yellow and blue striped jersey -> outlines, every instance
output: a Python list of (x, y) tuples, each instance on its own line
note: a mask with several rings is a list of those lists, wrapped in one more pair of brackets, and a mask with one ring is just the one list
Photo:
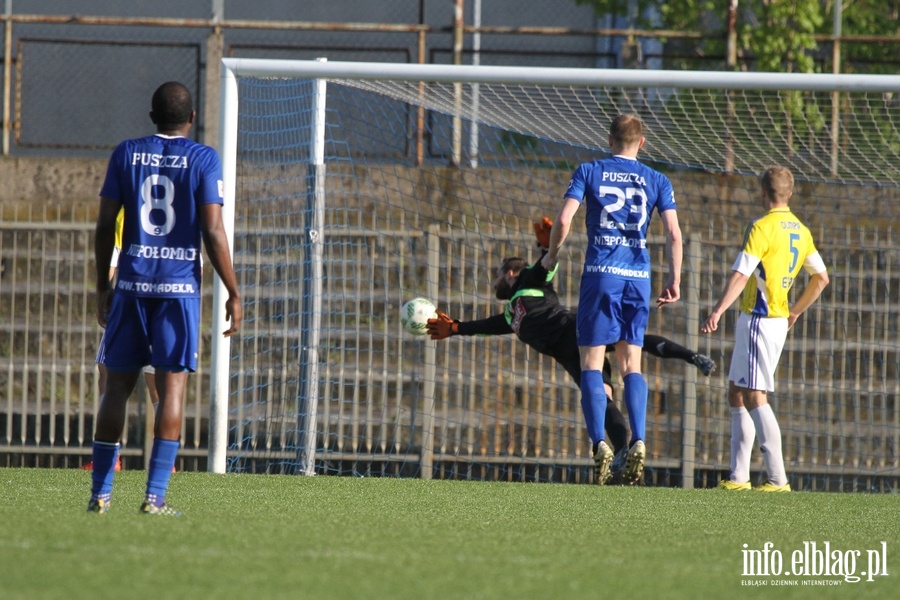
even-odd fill
[(789, 317), (789, 292), (802, 267), (810, 274), (822, 273), (826, 270), (824, 263), (816, 248), (810, 231), (786, 206), (772, 209), (763, 216), (750, 224), (745, 233), (743, 248), (731, 269), (749, 277), (740, 302), (740, 310), (746, 313), (766, 317)]

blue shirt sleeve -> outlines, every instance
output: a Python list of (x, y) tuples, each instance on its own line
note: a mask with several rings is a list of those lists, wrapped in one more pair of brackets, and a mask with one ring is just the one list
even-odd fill
[(584, 163), (575, 170), (570, 181), (564, 197), (576, 199), (582, 203), (585, 195), (586, 176), (588, 171), (588, 164)]
[(676, 205), (673, 187), (669, 178), (664, 175), (660, 174), (659, 177), (658, 189), (659, 197), (657, 208), (657, 212), (660, 213), (669, 210), (676, 210)]
[(221, 162), (217, 153), (214, 149), (207, 147), (204, 153), (199, 184), (197, 191), (196, 200), (197, 204), (224, 204), (224, 187)]

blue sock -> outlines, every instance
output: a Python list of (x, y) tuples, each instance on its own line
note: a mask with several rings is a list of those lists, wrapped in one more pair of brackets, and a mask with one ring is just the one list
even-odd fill
[(608, 402), (603, 382), (602, 372), (598, 370), (583, 370), (581, 374), (580, 386), (581, 390), (581, 403), (589, 436), (593, 447), (605, 438), (605, 418), (607, 403)]
[(153, 443), (149, 465), (146, 493), (146, 501), (151, 502), (157, 506), (161, 506), (165, 501), (165, 497), (171, 475), (180, 445), (178, 441), (160, 439), (156, 438)]
[(93, 441), (92, 466), (92, 499), (96, 499), (101, 498), (109, 502), (113, 484), (114, 470), (120, 446), (118, 443), (113, 443)]
[(645, 439), (646, 417), (648, 390), (646, 381), (641, 373), (632, 373), (624, 376), (623, 380), (624, 384), (624, 399), (628, 412), (629, 421), (632, 433), (631, 444), (638, 440)]

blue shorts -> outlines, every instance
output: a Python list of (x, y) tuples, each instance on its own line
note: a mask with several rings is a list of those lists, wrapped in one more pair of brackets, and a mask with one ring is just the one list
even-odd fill
[(98, 349), (97, 362), (105, 365), (111, 372), (136, 372), (146, 365), (151, 365), (160, 370), (172, 372), (197, 371), (200, 312), (200, 298), (145, 298), (116, 293), (113, 298), (107, 325)]
[(623, 340), (632, 345), (642, 346), (649, 318), (650, 296), (650, 280), (643, 281), (629, 280), (607, 277), (583, 277), (581, 283), (577, 320), (577, 337), (579, 346), (606, 346)]

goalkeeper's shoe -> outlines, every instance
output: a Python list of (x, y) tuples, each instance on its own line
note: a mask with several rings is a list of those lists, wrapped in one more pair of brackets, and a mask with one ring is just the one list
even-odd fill
[(148, 501), (144, 501), (139, 510), (140, 514), (151, 515), (166, 516), (179, 517), (183, 515), (183, 513), (172, 508), (168, 503), (163, 503), (160, 507)]
[(87, 509), (87, 512), (102, 514), (106, 514), (109, 510), (110, 502), (101, 498), (92, 498), (89, 502)]
[(610, 466), (613, 460), (614, 456), (613, 452), (605, 442), (601, 440), (597, 445), (597, 449), (593, 456), (594, 464), (594, 483), (597, 485), (605, 485), (609, 480), (611, 475), (610, 470)]
[(705, 376), (709, 376), (716, 368), (716, 362), (709, 357), (705, 355), (697, 353), (691, 357), (691, 363), (699, 369)]
[(645, 455), (646, 451), (644, 442), (638, 439), (630, 448), (626, 456), (625, 465), (622, 478), (625, 485), (636, 485), (642, 482), (643, 478), (643, 471)]
[(782, 486), (778, 486), (767, 481), (761, 485), (754, 488), (752, 488), (756, 491), (765, 492), (790, 492), (791, 488), (789, 483)]
[(738, 483), (731, 480), (725, 479), (726, 480), (721, 480), (717, 486), (717, 489), (720, 489), (730, 491), (746, 491), (751, 489), (751, 485), (750, 482)]
[(610, 467), (611, 476), (610, 477), (609, 483), (613, 485), (622, 485), (623, 481), (622, 478), (625, 466), (626, 459), (628, 451), (628, 447), (624, 446), (616, 453)]

